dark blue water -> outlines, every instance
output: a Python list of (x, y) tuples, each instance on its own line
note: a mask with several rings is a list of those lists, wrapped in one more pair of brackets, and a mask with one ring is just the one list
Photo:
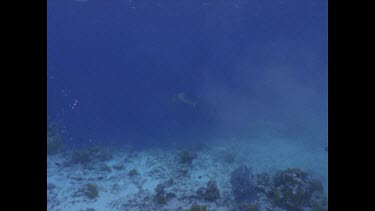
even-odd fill
[[(204, 0), (177, 1), (171, 0), (115, 0), (111, 1), (89, 0), (85, 2), (48, 0), (48, 115), (50, 120), (60, 123), (67, 144), (78, 145), (99, 142), (145, 146), (156, 143), (162, 145), (178, 142), (200, 143), (218, 138), (255, 136), (267, 133), (313, 142), (325, 143), (327, 134), (327, 1), (289, 0), (282, 1), (260, 0), (249, 1), (231, 0), (212, 1)], [(198, 103), (194, 106), (178, 98), (180, 92), (189, 102)]]

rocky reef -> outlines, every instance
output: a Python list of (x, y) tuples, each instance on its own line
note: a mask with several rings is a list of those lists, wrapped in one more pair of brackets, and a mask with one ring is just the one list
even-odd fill
[(230, 178), (230, 182), (232, 186), (232, 191), (236, 201), (239, 202), (249, 202), (254, 200), (256, 195), (256, 181), (254, 176), (250, 171), (248, 167), (244, 165), (242, 165), (236, 169), (232, 172)]
[(207, 183), (207, 187), (202, 187), (197, 190), (197, 192), (196, 192), (199, 197), (206, 201), (214, 202), (218, 199), (220, 198), (220, 193), (217, 187), (216, 181), (212, 180), (211, 180)]
[(59, 129), (59, 126), (55, 123), (47, 123), (47, 154), (50, 155), (56, 154), (62, 151), (64, 146), (63, 143), (63, 137)]
[(307, 173), (298, 168), (291, 168), (284, 170), (277, 173), (272, 177), (265, 174), (259, 176), (259, 181), (258, 190), (264, 192), (273, 203), (275, 205), (285, 209), (290, 210), (302, 211), (305, 209), (310, 208), (314, 210), (327, 210), (327, 201), (323, 193), (323, 187), (320, 181), (315, 179), (310, 178)]
[[(312, 177), (304, 170), (295, 168), (267, 171), (260, 171), (249, 162), (241, 162), (241, 157), (237, 155), (237, 159), (221, 159), (223, 150), (219, 150), (211, 154), (210, 149), (206, 148), (202, 150), (175, 150), (168, 154), (163, 150), (147, 152), (123, 152), (109, 151), (102, 147), (96, 146), (88, 148), (65, 152), (58, 156), (49, 156), (49, 172), (54, 172), (47, 184), (48, 206), (51, 211), (66, 206), (70, 206), (70, 210), (107, 210), (171, 210), (190, 211), (217, 210), (240, 211), (266, 211), (270, 210), (285, 211), (322, 211), (327, 210), (328, 201), (323, 191), (323, 185), (321, 181)], [(65, 196), (73, 196), (66, 198), (59, 196), (63, 191)], [(65, 160), (68, 165), (64, 165)]]
[(156, 186), (155, 190), (156, 194), (154, 197), (154, 201), (156, 204), (163, 205), (167, 203), (167, 201), (168, 201), (176, 196), (177, 195), (171, 192), (167, 192), (165, 189), (170, 187), (173, 185), (174, 181), (171, 177), (170, 179), (162, 183), (160, 183)]
[(112, 158), (112, 154), (110, 150), (107, 148), (96, 145), (91, 147), (87, 148), (73, 150), (72, 152), (68, 153), (68, 158), (64, 164), (64, 166), (67, 166), (79, 164), (86, 166), (88, 166), (91, 164), (106, 161)]
[(181, 164), (193, 165), (192, 164), (193, 160), (197, 158), (197, 153), (193, 151), (192, 151), (184, 150), (186, 151), (182, 151), (178, 156), (178, 159)]

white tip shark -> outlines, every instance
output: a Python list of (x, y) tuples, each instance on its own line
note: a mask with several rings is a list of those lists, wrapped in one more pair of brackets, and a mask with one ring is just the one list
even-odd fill
[(178, 93), (176, 96), (173, 97), (173, 102), (174, 102), (178, 101), (194, 107), (196, 107), (196, 106), (198, 103), (188, 98), (187, 95), (183, 92)]

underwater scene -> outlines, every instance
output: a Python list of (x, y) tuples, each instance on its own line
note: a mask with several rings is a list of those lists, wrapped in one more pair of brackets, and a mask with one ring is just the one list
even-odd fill
[(328, 210), (328, 3), (324, 0), (179, 0), (47, 0), (47, 210), (52, 211), (292, 211), (319, 211)]

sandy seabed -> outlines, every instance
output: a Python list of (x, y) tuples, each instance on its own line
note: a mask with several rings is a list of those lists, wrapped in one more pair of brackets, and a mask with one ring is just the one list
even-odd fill
[[(231, 141), (230, 144), (224, 142), (203, 146), (194, 150), (197, 156), (190, 165), (181, 164), (178, 159), (181, 149), (161, 149), (135, 150), (119, 147), (110, 151), (112, 158), (101, 161), (94, 161), (87, 165), (78, 163), (73, 165), (63, 165), (71, 156), (72, 152), (66, 152), (47, 156), (47, 211), (104, 211), (108, 210), (121, 211), (171, 210), (175, 211), (188, 209), (195, 204), (207, 206), (207, 210), (229, 211), (237, 209), (231, 188), (230, 175), (232, 171), (242, 165), (249, 167), (253, 174), (271, 173), (289, 168), (299, 168), (307, 172), (312, 177), (318, 179), (322, 182), (325, 194), (327, 193), (328, 155), (323, 146), (312, 147), (303, 143), (298, 143), (285, 140), (272, 139), (251, 142)], [(221, 197), (214, 202), (205, 201), (195, 197), (198, 188), (205, 187), (210, 180), (215, 180)], [(155, 201), (155, 188), (160, 184), (172, 180), (174, 181), (164, 189), (168, 193), (172, 193), (166, 202), (161, 205)], [(83, 194), (83, 187), (88, 183), (93, 184), (97, 187), (98, 193), (97, 197), (90, 198)], [(258, 205), (259, 210), (267, 210), (272, 205)], [(136, 170), (137, 174), (130, 175), (131, 170)], [(275, 207), (271, 210), (284, 210)]]

